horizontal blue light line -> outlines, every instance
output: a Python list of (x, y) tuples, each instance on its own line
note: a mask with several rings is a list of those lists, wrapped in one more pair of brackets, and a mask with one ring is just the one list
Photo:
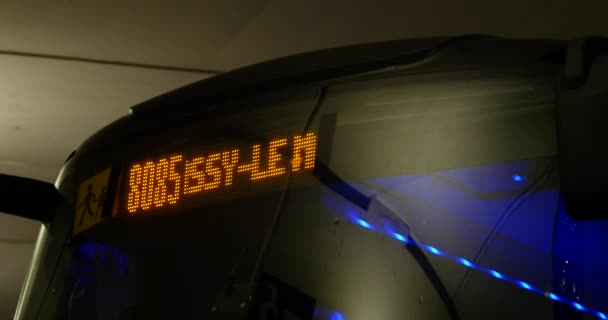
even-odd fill
[(495, 278), (502, 279), (500, 280), (505, 279), (504, 275), (503, 275), (500, 273), (494, 270), (489, 270), (489, 274), (495, 277)]
[(368, 229), (372, 229), (371, 223), (370, 225), (367, 221), (360, 219), (356, 218), (355, 220), (357, 224), (358, 224), (363, 227)]
[(398, 233), (393, 232), (392, 235), (394, 236), (392, 237), (402, 242), (409, 242), (407, 238), (404, 236)]
[(441, 255), (439, 256), (445, 255), (440, 250), (432, 246), (428, 245), (420, 245), (425, 248), (430, 252), (436, 255)]
[[(548, 295), (543, 291), (523, 281), (508, 278), (500, 272), (494, 270), (481, 267), (466, 259), (460, 257), (448, 255), (437, 248), (430, 245), (418, 243), (418, 246), (435, 255), (441, 256), (457, 262), (469, 268), (479, 270), (484, 272), (495, 278), (515, 284), (527, 290), (542, 294), (552, 300), (567, 303), (575, 309), (593, 314), (603, 320), (608, 320), (608, 317), (603, 313), (598, 311), (594, 311), (576, 302), (566, 300), (552, 293), (548, 293)], [(367, 229), (375, 229), (371, 224), (364, 220), (354, 217), (353, 218), (355, 223)], [(388, 232), (392, 238), (394, 238), (402, 242), (410, 243), (410, 240), (401, 234), (394, 232)]]
[(556, 301), (561, 301), (562, 299), (558, 296), (552, 293), (549, 293), (549, 298)]
[(474, 266), (473, 263), (463, 258), (458, 258), (458, 261), (462, 264), (466, 266), (471, 268), (472, 267)]
[(533, 287), (527, 283), (522, 281), (517, 281), (516, 283), (521, 287), (528, 290), (533, 290)]
[(572, 306), (579, 310), (584, 311), (586, 308), (580, 304), (576, 302), (572, 302)]

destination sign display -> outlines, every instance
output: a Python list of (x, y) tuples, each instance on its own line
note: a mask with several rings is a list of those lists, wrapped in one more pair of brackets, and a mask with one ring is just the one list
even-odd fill
[(195, 198), (211, 192), (231, 192), (237, 185), (248, 184), (255, 188), (256, 183), (276, 179), (291, 172), (296, 173), (314, 170), (317, 138), (313, 132), (301, 135), (275, 138), (265, 143), (258, 143), (240, 147), (226, 147), (219, 152), (195, 154), (175, 153), (133, 163), (128, 166), (128, 178), (126, 192), (122, 198), (127, 213), (131, 215), (139, 214), (153, 209), (173, 207), (190, 198)]

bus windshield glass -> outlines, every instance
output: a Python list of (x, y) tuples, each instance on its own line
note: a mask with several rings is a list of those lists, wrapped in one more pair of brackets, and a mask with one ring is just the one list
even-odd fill
[(83, 159), (73, 178), (75, 214), (70, 243), (63, 252), (54, 277), (56, 292), (46, 294), (41, 313), (53, 319), (343, 319), (605, 319), (608, 314), (608, 231), (606, 221), (575, 221), (568, 217), (559, 196), (559, 176), (557, 168), (553, 82), (552, 73), (532, 68), (416, 73), (392, 72), (232, 100), (209, 112), (159, 126), (123, 140), (87, 165)]

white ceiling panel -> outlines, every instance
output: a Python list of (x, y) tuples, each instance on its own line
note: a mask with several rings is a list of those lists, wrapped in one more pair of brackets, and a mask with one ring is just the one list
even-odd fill
[(608, 2), (601, 0), (518, 0), (491, 2), (480, 0), (453, 1), (437, 0), (415, 1), (387, 0), (366, 1), (362, 0), (311, 0), (307, 1), (263, 0), (165, 1), (80, 1), (60, 0), (56, 1), (8, 0), (0, 2), (0, 49), (156, 64), (185, 66), (224, 71), (255, 62), (299, 52), (356, 43), (403, 38), (470, 33), (481, 33), (520, 37), (572, 38), (584, 34), (608, 34), (608, 26), (600, 12), (608, 12)]
[(175, 88), (209, 76), (204, 74), (152, 70), (34, 58), (0, 55), (0, 127), (0, 172), (16, 174), (49, 181), (53, 181), (61, 165), (72, 150), (87, 137), (113, 120), (127, 114), (130, 106)]

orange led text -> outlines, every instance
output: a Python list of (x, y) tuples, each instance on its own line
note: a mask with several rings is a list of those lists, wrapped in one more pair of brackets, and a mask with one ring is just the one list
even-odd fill
[(129, 167), (128, 190), (126, 205), (127, 211), (131, 214), (178, 203), (182, 197), (190, 196), (195, 194), (232, 186), (237, 175), (248, 177), (247, 181), (259, 181), (284, 175), (290, 170), (296, 172), (314, 169), (317, 140), (315, 133), (308, 133), (301, 136), (296, 136), (292, 139), (281, 138), (270, 141), (267, 145), (255, 144), (247, 148), (232, 148), (222, 152), (188, 157), (178, 154), (133, 164)]

